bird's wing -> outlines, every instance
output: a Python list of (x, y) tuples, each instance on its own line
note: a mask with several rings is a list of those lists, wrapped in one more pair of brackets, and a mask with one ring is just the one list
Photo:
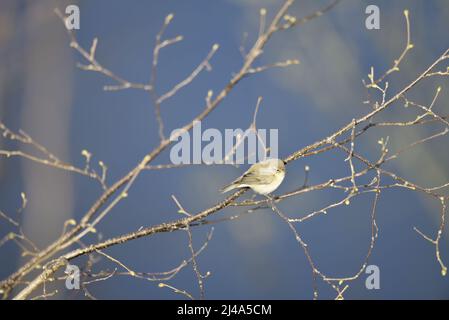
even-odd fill
[(271, 174), (269, 175), (265, 175), (261, 176), (260, 173), (256, 175), (253, 171), (249, 171), (245, 173), (238, 179), (234, 183), (246, 184), (251, 185), (269, 184), (273, 181), (275, 177)]
[(263, 185), (272, 183), (275, 178), (276, 177), (272, 174), (261, 175), (261, 173), (257, 174), (250, 168), (249, 170), (244, 173), (244, 174), (233, 181), (229, 184), (225, 186), (221, 189), (222, 192), (226, 192), (243, 185)]

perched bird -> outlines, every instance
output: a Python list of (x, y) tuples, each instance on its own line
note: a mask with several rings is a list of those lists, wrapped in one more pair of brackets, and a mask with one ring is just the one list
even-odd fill
[(269, 194), (278, 188), (285, 176), (286, 171), (284, 161), (279, 159), (268, 159), (252, 165), (244, 174), (222, 189), (221, 192), (224, 193), (234, 189), (248, 187), (258, 194), (265, 195)]

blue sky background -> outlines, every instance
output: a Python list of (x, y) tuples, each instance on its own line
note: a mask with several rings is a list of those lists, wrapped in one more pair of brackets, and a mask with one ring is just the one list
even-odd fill
[[(295, 29), (275, 35), (259, 61), (260, 65), (296, 57), (302, 63), (285, 69), (274, 69), (244, 79), (202, 125), (203, 129), (248, 128), (258, 96), (264, 97), (258, 117), (258, 128), (279, 128), (279, 155), (283, 157), (329, 134), (352, 119), (369, 111), (362, 82), (373, 65), (378, 74), (390, 67), (405, 45), (404, 8), (410, 11), (413, 48), (398, 72), (389, 79), (391, 94), (412, 80), (448, 48), (449, 5), (444, 1), (366, 1), (345, 0), (327, 14)], [(75, 68), (82, 58), (68, 47), (69, 40), (53, 8), (64, 9), (67, 1), (9, 1), (0, 3), (0, 119), (12, 129), (22, 128), (63, 160), (83, 166), (81, 150), (86, 149), (93, 153), (93, 165), (101, 159), (108, 167), (107, 182), (112, 183), (125, 174), (158, 143), (157, 126), (152, 105), (147, 93), (135, 90), (104, 93), (103, 85), (112, 84), (108, 78)], [(154, 39), (167, 13), (176, 14), (165, 36), (183, 35), (184, 41), (161, 51), (157, 82), (158, 92), (164, 92), (188, 75), (204, 58), (214, 43), (221, 45), (211, 62), (212, 72), (204, 72), (190, 85), (162, 105), (162, 114), (168, 132), (185, 124), (203, 109), (207, 90), (218, 92), (242, 65), (239, 49), (243, 33), (248, 31), (248, 45), (257, 35), (259, 8), (266, 7), (269, 20), (283, 1), (254, 0), (128, 1), (80, 0), (81, 28), (77, 33), (78, 40), (85, 48), (98, 36), (97, 58), (101, 63), (129, 81), (144, 82), (149, 80)], [(205, 281), (206, 297), (212, 299), (311, 299), (313, 293), (310, 267), (287, 225), (269, 210), (259, 210), (235, 221), (216, 224), (212, 240), (198, 259), (200, 271), (212, 273)], [(379, 266), (381, 274), (381, 290), (366, 290), (363, 276), (351, 284), (344, 297), (351, 299), (449, 298), (449, 278), (441, 276), (433, 246), (412, 230), (414, 226), (433, 236), (439, 225), (439, 203), (409, 190), (393, 189), (382, 193), (378, 207), (379, 238), (369, 263)], [(101, 193), (99, 185), (89, 179), (39, 165), (26, 160), (0, 158), (0, 209), (21, 221), (25, 233), (41, 248), (59, 236), (65, 219), (79, 219)], [(119, 204), (98, 227), (101, 233), (84, 238), (89, 243), (135, 230), (139, 228), (177, 219), (179, 214), (170, 196), (174, 194), (189, 212), (198, 212), (224, 198), (218, 190), (245, 169), (228, 166), (190, 166), (185, 168), (144, 172), (133, 186), (127, 199)], [(297, 229), (308, 244), (317, 266), (329, 276), (350, 276), (359, 270), (370, 241), (370, 209), (373, 195), (367, 195), (300, 225)], [(179, 231), (133, 241), (105, 251), (136, 271), (155, 272), (171, 269), (189, 256), (187, 232)], [(386, 167), (424, 186), (436, 186), (449, 181), (447, 138), (440, 138), (406, 153)], [(289, 164), (287, 177), (277, 192), (287, 192), (303, 184), (305, 164), (311, 167), (309, 183), (318, 183), (350, 173), (343, 153), (335, 152), (301, 160)], [(89, 286), (92, 294), (99, 298), (174, 299), (182, 297), (154, 282), (119, 276)], [(375, 129), (356, 143), (357, 151), (374, 160), (379, 154), (378, 138), (389, 136), (392, 150), (436, 132), (442, 127), (423, 126), (418, 128)], [(320, 191), (285, 201), (278, 206), (291, 217), (300, 216), (342, 198), (342, 194), (334, 191)], [(435, 108), (442, 115), (448, 114), (448, 78), (434, 78), (415, 88), (409, 96), (423, 103), (429, 103), (438, 85), (444, 88)], [(24, 262), (17, 247), (9, 243), (0, 248), (0, 278), (4, 278)], [(199, 297), (198, 284), (190, 265), (167, 283)], [(366, 30), (365, 25), (365, 7), (374, 3), (381, 9), (381, 30)], [(298, 1), (289, 12), (300, 18), (324, 5), (328, 1)], [(377, 119), (413, 119), (414, 112), (397, 104)], [(206, 226), (192, 229), (195, 247), (201, 246), (210, 228)], [(326, 285), (318, 281), (319, 298), (332, 299), (336, 294)], [(447, 227), (441, 242), (442, 259), (449, 264)], [(22, 192), (27, 193), (28, 205), (24, 212), (16, 214)], [(2, 139), (0, 149), (16, 149), (24, 146)], [(83, 292), (62, 292), (58, 298), (83, 298)], [(96, 271), (115, 267), (104, 259), (94, 266)], [(216, 218), (239, 213), (234, 208), (216, 213)], [(168, 163), (170, 152), (165, 152), (153, 164)], [(7, 224), (0, 223), (0, 238), (10, 231)], [(74, 261), (82, 266), (84, 259)]]

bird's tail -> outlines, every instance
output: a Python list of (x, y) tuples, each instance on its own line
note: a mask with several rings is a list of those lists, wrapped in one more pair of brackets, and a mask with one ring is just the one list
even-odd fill
[(224, 186), (221, 190), (220, 188), (221, 193), (225, 193), (230, 191), (236, 188), (237, 187), (235, 183), (231, 183), (231, 184)]

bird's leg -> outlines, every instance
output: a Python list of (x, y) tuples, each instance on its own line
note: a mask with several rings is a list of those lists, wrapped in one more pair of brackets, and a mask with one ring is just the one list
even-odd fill
[(271, 196), (271, 194), (266, 194), (268, 195), (263, 195), (270, 201), (268, 202), (272, 205), (270, 206), (273, 207), (274, 203), (273, 204), (274, 197)]

